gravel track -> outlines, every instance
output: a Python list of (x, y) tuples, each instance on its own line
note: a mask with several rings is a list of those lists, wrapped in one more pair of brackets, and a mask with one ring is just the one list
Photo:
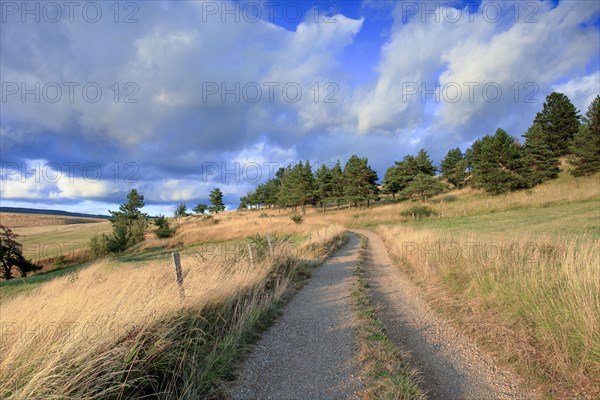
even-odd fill
[(365, 269), (365, 275), (370, 287), (373, 302), (381, 307), (378, 318), (382, 321), (391, 340), (410, 353), (410, 363), (421, 371), (422, 381), (421, 385), (431, 399), (515, 399), (536, 398), (535, 394), (521, 392), (516, 385), (519, 380), (513, 375), (495, 365), (493, 359), (479, 351), (477, 347), (448, 322), (435, 313), (423, 299), (418, 288), (413, 284), (392, 264), (382, 241), (375, 233), (364, 230), (352, 230), (369, 238), (369, 262)]
[[(355, 235), (350, 235), (350, 240), (338, 253), (317, 270), (312, 279), (299, 291), (285, 308), (283, 314), (257, 343), (253, 351), (241, 366), (238, 379), (230, 394), (232, 399), (357, 399), (363, 388), (356, 358), (356, 335), (357, 323), (350, 295), (353, 279), (352, 273), (358, 260), (359, 240)], [(355, 229), (354, 233), (366, 236), (369, 240), (368, 263), (365, 267), (365, 277), (368, 282), (373, 302), (380, 307), (378, 318), (382, 321), (390, 339), (410, 355), (409, 363), (420, 371), (421, 385), (429, 399), (538, 399), (537, 394), (520, 390), (517, 377), (496, 365), (493, 359), (483, 352), (448, 321), (433, 311), (422, 297), (421, 291), (392, 264), (382, 241), (374, 232)]]
[(232, 399), (358, 399), (357, 393), (363, 389), (359, 374), (360, 368), (356, 361), (356, 334), (357, 322), (350, 295), (353, 278), (352, 274), (358, 259), (359, 240), (355, 235), (350, 235), (349, 242), (317, 270), (314, 275), (286, 306), (282, 315), (262, 337), (241, 367), (237, 381), (230, 394)]

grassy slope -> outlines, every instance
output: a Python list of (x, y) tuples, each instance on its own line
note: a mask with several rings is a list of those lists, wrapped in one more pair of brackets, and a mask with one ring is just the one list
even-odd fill
[[(250, 265), (248, 255), (238, 246), (238, 258), (232, 259), (219, 253), (206, 254), (195, 242), (180, 248), (186, 289), (186, 303), (184, 307), (179, 306), (170, 254), (173, 249), (157, 246), (140, 248), (122, 256), (93, 263), (87, 268), (49, 280), (49, 274), (35, 276), (19, 282), (3, 284), (3, 290), (22, 285), (30, 289), (27, 294), (15, 294), (1, 302), (0, 321), (6, 329), (0, 348), (3, 357), (0, 362), (0, 397), (17, 399), (26, 398), (134, 398), (161, 390), (157, 398), (180, 398), (201, 398), (209, 394), (220, 395), (224, 382), (232, 377), (232, 367), (244, 353), (246, 344), (252, 341), (274, 315), (274, 307), (309, 273), (308, 262), (292, 257), (286, 241), (279, 241), (272, 235), (275, 248), (273, 262), (254, 251), (254, 265)], [(320, 249), (332, 251), (339, 243), (340, 227), (329, 229), (328, 234), (318, 234), (309, 226), (302, 226), (303, 236), (319, 236)], [(49, 335), (56, 327), (69, 326), (69, 335)], [(299, 230), (290, 222), (282, 221), (288, 231)], [(250, 233), (250, 229), (241, 233), (236, 240), (242, 240)], [(312, 247), (305, 240), (299, 247)], [(20, 329), (30, 329), (26, 338)], [(95, 335), (90, 341), (90, 325)], [(310, 257), (317, 253), (310, 251), (304, 254)]]
[[(434, 305), (460, 324), (482, 344), (492, 351), (499, 359), (516, 367), (529, 383), (540, 388), (549, 397), (593, 398), (600, 395), (600, 270), (600, 181), (599, 176), (576, 179), (563, 174), (559, 180), (548, 183), (532, 191), (507, 194), (499, 198), (472, 191), (451, 193), (454, 201), (445, 205), (443, 201), (430, 204), (441, 216), (415, 220), (385, 221), (380, 229), (393, 256), (413, 279), (421, 285)], [(488, 244), (502, 248), (501, 256), (495, 257), (471, 251), (469, 244), (474, 242), (482, 246)], [(444, 245), (461, 250), (460, 259), (452, 261), (455, 253), (442, 251)], [(536, 254), (527, 255), (525, 249), (532, 244)], [(416, 253), (410, 247), (414, 244), (421, 246)]]
[(429, 228), (443, 231), (447, 233), (458, 233), (465, 232), (510, 235), (516, 232), (526, 232), (534, 234), (569, 235), (580, 235), (586, 233), (600, 238), (600, 205), (598, 200), (587, 200), (572, 203), (494, 212), (478, 215), (471, 215), (446, 218), (432, 218), (406, 222), (410, 225), (421, 228)]
[(47, 258), (52, 258), (62, 255), (66, 257), (71, 254), (79, 250), (85, 249), (89, 243), (90, 238), (94, 235), (102, 233), (107, 233), (111, 231), (111, 227), (109, 221), (102, 221), (91, 223), (26, 227), (16, 228), (12, 230), (21, 236), (19, 239), (23, 245), (24, 255), (36, 261)]

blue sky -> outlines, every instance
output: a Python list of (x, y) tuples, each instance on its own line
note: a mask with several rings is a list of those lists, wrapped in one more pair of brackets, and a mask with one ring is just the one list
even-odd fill
[(133, 187), (146, 196), (147, 212), (170, 214), (181, 200), (189, 206), (207, 201), (211, 188), (221, 187), (228, 205), (237, 206), (238, 199), (280, 166), (306, 159), (317, 165), (346, 159), (355, 153), (368, 158), (381, 177), (392, 162), (425, 147), (437, 162), (453, 147), (467, 148), (473, 140), (500, 127), (520, 138), (542, 106), (545, 96), (555, 90), (565, 93), (583, 113), (600, 89), (600, 1), (457, 1), (453, 2), (383, 1), (197, 1), (95, 2), (76, 2), (71, 10), (61, 2), (52, 3), (0, 1), (1, 147), (0, 194), (2, 206), (53, 208), (100, 214), (117, 207)]

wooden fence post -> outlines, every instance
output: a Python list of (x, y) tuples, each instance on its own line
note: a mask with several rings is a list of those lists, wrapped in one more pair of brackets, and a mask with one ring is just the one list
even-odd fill
[(175, 268), (176, 275), (176, 279), (179, 291), (180, 301), (183, 302), (185, 298), (185, 293), (183, 285), (183, 276), (181, 267), (180, 258), (179, 252), (173, 252), (172, 255), (173, 260)]

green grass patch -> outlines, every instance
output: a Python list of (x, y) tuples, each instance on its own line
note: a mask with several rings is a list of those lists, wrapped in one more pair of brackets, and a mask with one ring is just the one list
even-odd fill
[(469, 232), (476, 233), (511, 234), (515, 232), (560, 235), (580, 235), (584, 233), (591, 234), (600, 239), (600, 200), (593, 200), (566, 204), (552, 205), (536, 208), (525, 208), (513, 207), (513, 209), (484, 214), (447, 218), (429, 218), (406, 222), (406, 224), (417, 227), (429, 228), (451, 233), (458, 233)]

